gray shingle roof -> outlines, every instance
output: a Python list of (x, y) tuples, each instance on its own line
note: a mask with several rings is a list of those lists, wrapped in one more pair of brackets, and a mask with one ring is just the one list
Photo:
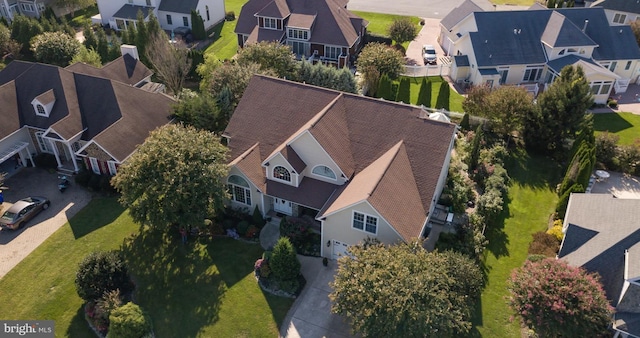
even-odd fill
[[(625, 259), (625, 250), (640, 244), (640, 225), (637, 221), (637, 212), (640, 208), (640, 200), (632, 199), (618, 199), (606, 194), (579, 194), (573, 193), (570, 198), (564, 222), (569, 225), (558, 257), (565, 260), (574, 266), (581, 266), (591, 272), (599, 272), (608, 299), (615, 305), (620, 297), (622, 286), (624, 281)], [(640, 260), (640, 257), (631, 257), (629, 261)]]
[[(474, 15), (478, 31), (469, 33), (479, 67), (493, 67), (502, 65), (525, 64), (545, 64), (546, 56), (542, 45), (543, 41), (552, 46), (597, 46), (592, 54), (594, 60), (619, 60), (640, 59), (640, 49), (629, 26), (617, 26), (611, 27), (602, 8), (565, 8), (553, 10), (501, 11), (487, 12), (475, 12)], [(583, 32), (586, 19), (588, 23)]]
[(593, 6), (598, 6), (606, 9), (611, 10), (626, 12), (640, 14), (640, 2), (631, 0), (604, 0), (593, 4)]
[(473, 1), (469, 0), (465, 0), (462, 4), (454, 9), (442, 19), (440, 23), (444, 27), (449, 30), (451, 29), (462, 20), (474, 12), (481, 12), (484, 10), (476, 5)]
[(128, 4), (124, 4), (113, 16), (113, 18), (117, 18), (133, 20), (137, 19), (137, 15), (140, 10), (146, 19), (154, 8), (152, 7), (143, 6)]
[(593, 60), (580, 57), (576, 55), (571, 54), (548, 62), (547, 66), (559, 74), (565, 66), (572, 65), (576, 63), (581, 60), (590, 64), (597, 65)]
[(192, 10), (196, 10), (199, 0), (161, 0), (158, 10), (162, 11), (178, 13), (186, 14), (190, 14)]

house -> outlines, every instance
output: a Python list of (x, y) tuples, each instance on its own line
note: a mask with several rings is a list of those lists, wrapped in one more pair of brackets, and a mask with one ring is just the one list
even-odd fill
[(0, 72), (0, 115), (2, 122), (0, 126), (0, 163), (18, 157), (22, 165), (35, 165), (33, 158), (38, 154), (46, 153), (54, 155), (60, 170), (75, 172), (81, 170), (78, 160), (83, 160), (87, 168), (98, 174), (115, 174), (118, 166), (126, 160), (154, 129), (168, 123), (173, 99), (163, 94), (142, 89), (152, 75), (151, 71), (135, 58), (135, 46), (123, 45), (123, 56), (101, 68), (97, 68), (84, 64), (75, 64), (65, 68), (44, 64), (20, 61), (13, 61)]
[(0, 0), (0, 16), (4, 17), (10, 23), (15, 15), (22, 15), (39, 18), (43, 14), (47, 7), (51, 7), (57, 17), (65, 15), (78, 8), (61, 7), (56, 5), (56, 0)]
[(629, 26), (613, 26), (608, 23), (604, 8), (580, 8), (542, 9), (537, 5), (528, 10), (514, 11), (484, 11), (468, 0), (448, 14), (441, 22), (439, 40), (445, 52), (454, 57), (450, 75), (455, 82), (494, 87), (502, 85), (521, 85), (534, 94), (554, 81), (564, 66), (577, 65), (582, 67), (589, 82), (596, 103), (605, 103), (611, 94), (625, 92), (629, 83), (638, 81), (640, 73), (640, 49)]
[(613, 321), (613, 328), (616, 332), (615, 337), (640, 337), (640, 224), (637, 219), (640, 203), (640, 199), (624, 199), (605, 194), (595, 194), (573, 193), (570, 197), (563, 226), (564, 237), (558, 256), (573, 266), (583, 267), (590, 272), (597, 272), (600, 276), (607, 298), (616, 309)]
[(270, 77), (257, 75), (252, 78), (223, 135), (230, 150), (230, 171), (228, 182), (232, 207), (247, 208), (251, 213), (256, 207), (266, 216), (290, 215), (296, 217), (310, 217), (320, 223), (322, 256), (334, 258), (345, 253), (346, 248), (368, 237), (376, 238), (385, 243), (395, 243), (423, 237), (429, 218), (445, 184), (456, 128), (454, 124), (432, 120), (418, 107), (360, 96)]
[(366, 29), (368, 22), (346, 9), (348, 0), (250, 0), (242, 7), (235, 30), (238, 38), (238, 44), (241, 49), (247, 44), (263, 41), (275, 41), (289, 45), (297, 56), (329, 63), (337, 64), (341, 67), (348, 65), (363, 46)]
[(604, 8), (608, 21), (613, 25), (626, 25), (632, 22), (640, 19), (640, 4), (638, 1), (626, 0), (601, 0), (592, 3), (591, 6)]
[(100, 22), (104, 25), (109, 25), (112, 29), (119, 30), (124, 30), (130, 25), (136, 25), (138, 11), (141, 12), (146, 20), (152, 12), (158, 19), (162, 29), (170, 31), (178, 27), (187, 27), (192, 28), (191, 17), (191, 11), (194, 10), (199, 13), (204, 22), (205, 30), (224, 20), (225, 14), (225, 9), (224, 0), (98, 0), (97, 3), (100, 14)]

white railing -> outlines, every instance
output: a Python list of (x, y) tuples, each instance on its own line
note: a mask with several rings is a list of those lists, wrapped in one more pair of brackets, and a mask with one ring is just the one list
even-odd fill
[(539, 91), (539, 87), (537, 83), (533, 83), (535, 84), (520, 84), (517, 86), (525, 88), (526, 91), (533, 94), (534, 98), (535, 96), (536, 98)]
[(623, 93), (624, 93), (627, 91), (630, 81), (630, 79), (619, 79), (615, 81), (614, 86), (614, 90), (616, 94)]

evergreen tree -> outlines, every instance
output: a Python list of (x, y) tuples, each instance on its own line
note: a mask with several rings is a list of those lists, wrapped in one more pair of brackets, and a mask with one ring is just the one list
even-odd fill
[(482, 140), (484, 136), (483, 126), (481, 123), (476, 129), (471, 148), (469, 157), (468, 158), (468, 169), (471, 173), (477, 167), (479, 160), (480, 156), (481, 146)]
[(386, 99), (387, 101), (391, 95), (391, 82), (389, 78), (386, 74), (383, 74), (380, 79), (378, 88), (377, 93), (377, 97)]
[(191, 10), (191, 14), (192, 32), (194, 39), (198, 40), (202, 40), (206, 38), (206, 33), (204, 25), (204, 22), (202, 18), (195, 10)]
[(547, 0), (547, 7), (550, 8), (556, 8), (556, 1), (554, 0)]
[(464, 130), (466, 131), (470, 130), (470, 118), (469, 114), (465, 112), (462, 119), (460, 123), (460, 127)]
[(449, 102), (450, 98), (450, 90), (448, 82), (442, 80), (436, 103), (436, 107), (434, 108), (449, 110), (450, 104)]
[(282, 281), (295, 280), (300, 273), (300, 263), (297, 258), (295, 250), (288, 237), (280, 237), (273, 249), (269, 262), (273, 274), (277, 279)]
[(403, 102), (409, 104), (410, 104), (410, 83), (408, 77), (404, 77), (400, 79), (398, 90), (396, 98), (396, 102)]
[(83, 31), (84, 39), (85, 39), (83, 43), (86, 48), (88, 49), (92, 48), (97, 49), (98, 45), (96, 35), (93, 30), (89, 23), (90, 22), (85, 22), (83, 26)]
[(148, 61), (146, 57), (146, 48), (149, 41), (149, 36), (146, 23), (143, 15), (142, 11), (138, 11), (137, 18), (136, 28), (137, 32), (134, 38), (134, 43), (137, 47), (140, 58), (143, 63), (148, 65)]
[(417, 103), (418, 105), (422, 105), (426, 107), (431, 107), (432, 87), (432, 83), (427, 78), (423, 78), (421, 85)]
[(97, 33), (97, 42), (96, 51), (100, 56), (104, 63), (105, 62), (110, 61), (109, 58), (109, 45), (106, 34), (103, 29), (99, 29)]

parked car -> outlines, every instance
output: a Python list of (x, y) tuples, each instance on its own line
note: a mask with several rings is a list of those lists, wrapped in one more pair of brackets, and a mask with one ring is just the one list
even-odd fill
[(173, 29), (173, 34), (175, 39), (180, 39), (184, 41), (186, 43), (191, 43), (193, 40), (193, 36), (190, 28), (188, 27), (177, 27)]
[(40, 212), (47, 209), (50, 205), (50, 201), (44, 197), (32, 196), (34, 197), (28, 197), (18, 201), (11, 206), (0, 218), (0, 227), (14, 230), (20, 228), (28, 221), (34, 217)]
[(430, 64), (436, 64), (437, 62), (437, 56), (436, 51), (433, 45), (424, 45), (422, 49), (423, 57), (423, 58), (425, 65)]

